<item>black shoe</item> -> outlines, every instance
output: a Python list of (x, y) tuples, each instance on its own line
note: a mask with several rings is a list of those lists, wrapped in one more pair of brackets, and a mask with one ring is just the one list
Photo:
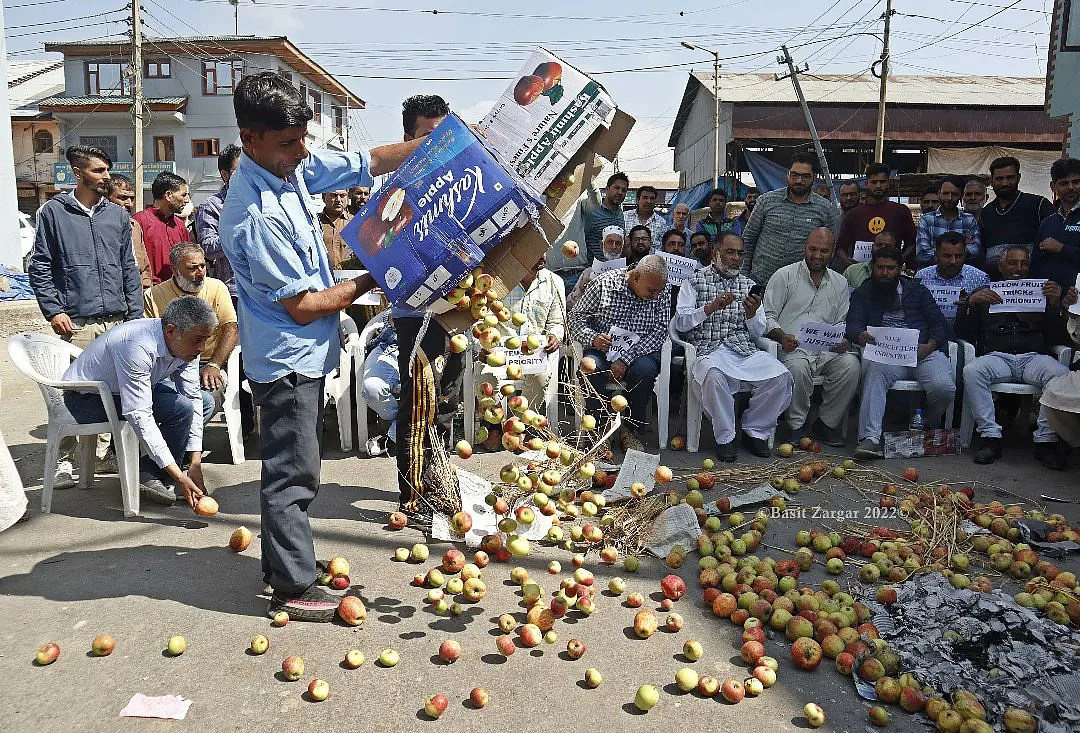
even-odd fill
[(834, 447), (842, 447), (844, 444), (844, 437), (840, 429), (830, 427), (820, 419), (816, 419), (811, 428), (811, 434), (814, 439), (826, 445)]
[(797, 446), (801, 439), (809, 434), (809, 430), (805, 423), (797, 428), (788, 428), (788, 434), (784, 442)]
[(1067, 463), (1063, 451), (1059, 449), (1059, 441), (1054, 442), (1040, 443), (1035, 443), (1035, 458), (1042, 463), (1044, 467), (1053, 470), (1065, 470)]
[(287, 594), (276, 591), (272, 595), (267, 614), (272, 618), (277, 612), (284, 611), (288, 613), (290, 620), (325, 623), (332, 620), (336, 612), (340, 598), (314, 583), (299, 594)]
[(742, 441), (743, 445), (749, 452), (758, 457), (767, 458), (771, 457), (771, 452), (769, 448), (768, 443), (765, 439), (753, 437), (744, 432), (742, 436)]
[[(992, 464), (995, 460), (1000, 459), (1002, 454), (1001, 445), (1001, 438), (989, 437), (981, 437), (981, 444), (974, 454), (973, 459), (974, 463), (983, 465)], [(1036, 452), (1039, 450), (1036, 445)]]
[(397, 511), (405, 514), (408, 522), (425, 533), (431, 531), (432, 521), (432, 516), (431, 509), (424, 503), (419, 501), (418, 506), (408, 503), (399, 503)]
[(735, 440), (734, 439), (726, 443), (717, 446), (716, 454), (718, 459), (722, 462), (731, 463), (736, 461), (737, 456), (737, 452)]

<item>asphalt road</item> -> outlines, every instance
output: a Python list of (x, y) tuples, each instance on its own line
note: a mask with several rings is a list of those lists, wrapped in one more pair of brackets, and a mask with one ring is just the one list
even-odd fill
[[(827, 711), (829, 731), (867, 730), (866, 705), (827, 661), (813, 674), (794, 669), (782, 634), (765, 644), (781, 664), (777, 686), (737, 705), (677, 692), (674, 673), (685, 665), (721, 679), (746, 677), (747, 667), (738, 657), (739, 631), (704, 608), (696, 580), (696, 554), (681, 571), (691, 590), (675, 609), (687, 619), (684, 630), (641, 640), (632, 637), (633, 610), (602, 594), (594, 615), (557, 622), (558, 641), (503, 658), (495, 650), (495, 619), (506, 611), (524, 616), (517, 589), (507, 582), (511, 564), (491, 564), (484, 572), (489, 594), (458, 618), (436, 616), (424, 601), (425, 591), (408, 584), (418, 567), (392, 562), (393, 549), (423, 540), (413, 528), (393, 533), (383, 525), (397, 498), (393, 459), (363, 459), (341, 455), (330, 420), (321, 493), (310, 509), (319, 557), (344, 556), (353, 564), (353, 580), (371, 612), (365, 628), (294, 623), (279, 629), (270, 627), (262, 591), (258, 539), (241, 555), (227, 550), (228, 535), (241, 524), (258, 533), (258, 460), (231, 466), (223, 425), (208, 427), (206, 477), (222, 510), (212, 518), (195, 517), (187, 508), (146, 506), (141, 517), (124, 519), (116, 478), (98, 479), (90, 490), (56, 491), (51, 515), (40, 514), (0, 534), (0, 731), (198, 730), (241, 731), (362, 729), (376, 731), (597, 728), (613, 731), (670, 730), (790, 730), (807, 728), (802, 706), (814, 700)], [(1030, 460), (1030, 444), (1008, 445), (1006, 458), (992, 467), (974, 466), (967, 456), (884, 463), (898, 473), (907, 462), (919, 467), (925, 477), (979, 480), (979, 499), (993, 498), (987, 484), (1033, 498), (1044, 492), (1080, 501), (1079, 469), (1052, 475)], [(45, 411), (37, 388), (14, 370), (4, 349), (0, 357), (4, 419), (1, 427), (35, 507), (39, 502)], [(151, 695), (177, 694), (194, 701), (183, 723), (117, 717), (135, 692)], [(620, 574), (656, 608), (658, 581), (667, 571), (659, 561), (647, 559), (637, 576), (603, 565), (591, 554), (588, 563), (601, 587)], [(550, 592), (557, 590), (557, 577), (544, 574), (550, 559), (570, 567), (568, 552), (534, 544), (532, 555), (518, 562)], [(832, 489), (800, 494), (802, 505), (862, 510), (864, 504)], [(814, 522), (789, 518), (770, 523), (764, 542), (793, 548), (793, 531)], [(645, 716), (630, 705), (639, 684), (663, 687), (659, 704)], [(301, 655), (307, 666), (301, 682), (286, 682), (277, 677), (283, 657)], [(424, 699), (439, 691), (450, 698), (450, 708), (438, 722), (423, 715)], [(88, 656), (91, 638), (102, 632), (117, 638), (116, 652), (104, 659)], [(462, 643), (462, 659), (449, 667), (436, 662), (438, 645), (449, 637)], [(62, 648), (60, 660), (44, 669), (33, 664), (36, 647), (49, 640)], [(333, 692), (325, 703), (310, 702), (304, 693), (308, 679), (327, 679)], [(476, 455), (467, 466), (492, 477), (507, 457)], [(680, 656), (682, 643), (691, 637), (703, 643), (705, 657), (692, 666)], [(890, 730), (922, 730), (923, 723), (894, 707)], [(175, 659), (162, 652), (170, 635), (184, 634), (188, 651)], [(476, 685), (487, 689), (491, 703), (480, 711), (463, 702)], [(392, 647), (400, 652), (401, 664), (388, 670), (374, 664), (381, 650)], [(589, 649), (581, 660), (570, 661), (563, 650), (570, 637), (583, 640)], [(356, 671), (340, 666), (347, 649), (361, 649), (368, 661)], [(666, 464), (691, 468), (704, 456), (664, 452)], [(271, 649), (261, 657), (246, 652), (251, 636), (267, 634)], [(605, 680), (597, 690), (586, 689), (581, 680), (587, 667), (598, 667)], [(448, 546), (434, 543), (429, 567)], [(827, 577), (816, 569), (813, 583)]]

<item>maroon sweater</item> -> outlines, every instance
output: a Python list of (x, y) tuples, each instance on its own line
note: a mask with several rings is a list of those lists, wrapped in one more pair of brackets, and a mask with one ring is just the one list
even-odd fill
[(901, 247), (915, 246), (917, 232), (910, 210), (902, 204), (886, 200), (880, 203), (867, 203), (859, 205), (843, 216), (840, 231), (837, 240), (837, 250), (846, 252), (849, 257), (853, 255), (855, 242), (860, 241), (873, 241), (880, 232), (889, 231), (895, 234)]
[(142, 226), (144, 243), (150, 266), (153, 285), (169, 280), (173, 274), (169, 258), (169, 252), (173, 246), (181, 242), (191, 241), (188, 230), (180, 218), (174, 215), (167, 216), (160, 210), (151, 205), (131, 217)]

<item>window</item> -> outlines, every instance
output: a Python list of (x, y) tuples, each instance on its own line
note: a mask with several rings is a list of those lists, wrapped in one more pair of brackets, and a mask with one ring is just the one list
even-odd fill
[(192, 141), (192, 153), (193, 157), (215, 157), (219, 155), (219, 139), (196, 139)]
[(317, 89), (309, 90), (309, 100), (314, 116), (314, 122), (321, 122), (322, 110), (322, 97), (320, 92)]
[(144, 76), (147, 78), (171, 78), (171, 62), (167, 60), (152, 60), (145, 63), (145, 71)]
[(345, 123), (345, 112), (344, 108), (336, 105), (332, 105), (333, 130), (335, 134), (343, 135)]
[(158, 162), (175, 160), (174, 138), (171, 136), (153, 137), (154, 149), (154, 160)]
[(80, 136), (79, 140), (79, 144), (83, 146), (97, 147), (107, 154), (115, 162), (118, 158), (118, 151), (117, 136)]
[(126, 96), (131, 94), (131, 83), (126, 64), (118, 62), (86, 62), (86, 87), (88, 96)]
[(47, 130), (40, 130), (34, 133), (33, 140), (33, 148), (35, 154), (42, 154), (52, 152), (54, 144), (53, 134)]
[(225, 60), (223, 61), (208, 61), (203, 63), (204, 89), (204, 95), (232, 95), (243, 74), (243, 60)]

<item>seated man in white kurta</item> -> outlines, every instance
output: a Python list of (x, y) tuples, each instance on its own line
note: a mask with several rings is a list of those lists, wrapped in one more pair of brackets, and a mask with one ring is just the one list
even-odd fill
[(748, 387), (752, 393), (749, 405), (742, 416), (743, 444), (753, 455), (769, 457), (768, 438), (776, 428), (778, 417), (788, 408), (792, 393), (792, 376), (782, 363), (757, 347), (754, 341), (765, 333), (766, 319), (761, 297), (749, 293), (755, 282), (740, 273), (743, 261), (744, 244), (740, 236), (728, 233), (722, 236), (714, 251), (712, 264), (695, 272), (680, 288), (674, 325), (698, 351), (692, 372), (692, 386), (712, 423), (720, 461), (731, 462), (736, 460), (734, 394)]

